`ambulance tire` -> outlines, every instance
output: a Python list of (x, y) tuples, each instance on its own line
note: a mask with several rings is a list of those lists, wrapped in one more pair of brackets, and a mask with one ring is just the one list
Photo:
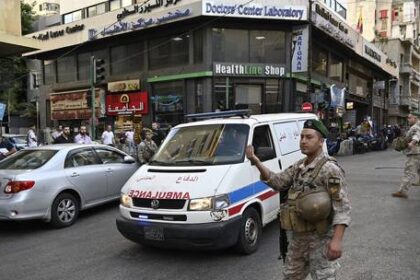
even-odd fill
[(55, 199), (52, 205), (51, 212), (51, 226), (55, 228), (61, 228), (71, 226), (77, 219), (79, 212), (79, 203), (77, 199), (73, 195), (69, 193), (60, 193)]
[(255, 252), (258, 248), (262, 232), (261, 218), (259, 213), (254, 207), (250, 207), (243, 211), (240, 231), (237, 243), (235, 248), (237, 252), (244, 254), (251, 254)]

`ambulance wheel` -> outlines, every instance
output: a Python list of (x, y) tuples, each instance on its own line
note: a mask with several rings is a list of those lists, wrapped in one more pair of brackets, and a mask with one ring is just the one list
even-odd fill
[(236, 245), (236, 250), (241, 253), (246, 254), (251, 254), (257, 250), (261, 236), (262, 232), (261, 218), (258, 212), (255, 208), (249, 207), (244, 212), (242, 216), (241, 226), (237, 244)]
[(72, 194), (68, 193), (60, 193), (55, 199), (52, 205), (51, 212), (51, 226), (55, 228), (61, 228), (65, 227), (70, 226), (75, 222), (78, 216), (79, 210), (79, 204), (76, 198)]

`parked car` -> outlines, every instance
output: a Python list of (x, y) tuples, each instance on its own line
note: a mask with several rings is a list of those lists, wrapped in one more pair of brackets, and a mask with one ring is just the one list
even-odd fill
[(27, 136), (24, 134), (3, 134), (2, 137), (8, 140), (14, 145), (15, 145), (16, 149), (19, 150), (23, 149), (27, 147)]
[(64, 227), (72, 225), (77, 219), (79, 211), (111, 201), (119, 199), (122, 187), (139, 166), (134, 158), (113, 147), (102, 145), (59, 144), (33, 148), (28, 148), (20, 151), (0, 162), (0, 220), (16, 220), (39, 219), (49, 222), (55, 227)]

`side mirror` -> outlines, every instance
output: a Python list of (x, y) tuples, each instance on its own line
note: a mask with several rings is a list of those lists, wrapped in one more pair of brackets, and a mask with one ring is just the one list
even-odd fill
[(262, 162), (268, 160), (275, 158), (276, 156), (274, 149), (270, 147), (258, 147), (255, 152), (256, 155)]
[(132, 156), (126, 155), (124, 158), (124, 163), (129, 163), (127, 164), (135, 163), (136, 161)]

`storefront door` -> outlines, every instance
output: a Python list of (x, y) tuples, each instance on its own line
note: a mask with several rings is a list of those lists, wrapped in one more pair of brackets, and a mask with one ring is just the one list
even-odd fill
[(234, 89), (235, 93), (235, 109), (250, 109), (252, 114), (262, 114), (262, 85), (248, 84), (237, 84)]

